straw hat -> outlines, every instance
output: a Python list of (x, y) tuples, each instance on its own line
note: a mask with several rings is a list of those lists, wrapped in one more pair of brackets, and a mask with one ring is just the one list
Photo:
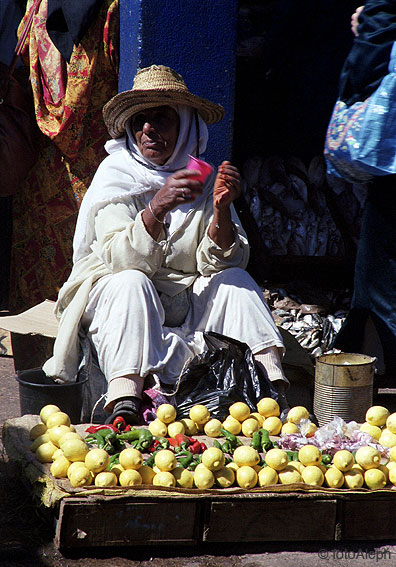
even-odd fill
[(225, 111), (223, 107), (191, 93), (188, 89), (181, 75), (170, 68), (160, 65), (152, 65), (137, 72), (132, 89), (118, 94), (111, 99), (103, 108), (104, 121), (112, 138), (121, 137), (125, 132), (125, 124), (131, 116), (147, 108), (165, 105), (182, 104), (195, 108), (207, 124), (212, 124), (222, 120)]

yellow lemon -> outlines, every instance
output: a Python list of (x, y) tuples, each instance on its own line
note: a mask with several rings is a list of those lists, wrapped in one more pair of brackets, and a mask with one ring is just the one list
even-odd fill
[(149, 423), (148, 428), (152, 435), (158, 437), (165, 437), (167, 434), (168, 429), (166, 424), (157, 418), (156, 419)]
[(120, 452), (119, 459), (120, 464), (126, 469), (133, 469), (138, 470), (142, 466), (143, 462), (143, 456), (141, 452), (134, 448), (131, 447), (124, 449)]
[(49, 437), (47, 433), (44, 433), (36, 438), (30, 446), (30, 450), (33, 452), (35, 452), (40, 445), (46, 442), (48, 442), (50, 441)]
[(330, 488), (341, 488), (344, 483), (344, 476), (343, 472), (334, 466), (327, 469), (324, 475), (325, 484)]
[(275, 470), (268, 466), (262, 468), (261, 469), (258, 473), (258, 483), (260, 487), (262, 487), (274, 485), (278, 483), (278, 474)]
[(52, 460), (55, 461), (57, 458), (64, 457), (64, 453), (63, 452), (59, 447), (52, 456)]
[(31, 429), (29, 433), (29, 438), (32, 442), (33, 441), (38, 437), (42, 435), (46, 432), (47, 428), (47, 426), (43, 423), (39, 423), (34, 426)]
[(279, 416), (280, 414), (280, 407), (276, 400), (269, 397), (265, 397), (260, 400), (257, 404), (257, 410), (260, 415), (264, 417)]
[(70, 426), (71, 424), (70, 417), (64, 412), (58, 411), (60, 412), (55, 412), (49, 415), (46, 422), (46, 425), (48, 429), (52, 428), (56, 426), (63, 425)]
[(142, 477), (139, 471), (134, 469), (126, 469), (121, 472), (118, 478), (119, 485), (124, 487), (131, 486), (137, 486), (143, 483)]
[(343, 472), (350, 471), (354, 464), (354, 458), (351, 452), (347, 450), (339, 450), (334, 454), (332, 462), (337, 469)]
[(61, 425), (57, 425), (47, 429), (47, 433), (51, 442), (55, 444), (55, 445), (59, 447), (60, 445), (60, 441), (63, 435), (67, 433), (71, 433), (70, 427), (66, 425), (62, 424)]
[(61, 443), (61, 448), (66, 458), (72, 462), (77, 461), (84, 461), (85, 457), (89, 450), (89, 446), (83, 441), (79, 439), (75, 438), (70, 438), (65, 440), (65, 441)]
[(303, 419), (309, 419), (309, 413), (307, 409), (305, 407), (301, 406), (296, 406), (292, 408), (291, 408), (288, 413), (286, 418), (288, 422), (290, 422), (294, 423), (298, 425)]
[(168, 425), (168, 436), (172, 438), (179, 434), (185, 434), (185, 429), (183, 423), (180, 421), (175, 421), (169, 424)]
[(250, 414), (250, 418), (252, 418), (256, 419), (259, 423), (260, 427), (261, 427), (264, 421), (264, 417), (259, 413), (257, 412), (253, 412)]
[(52, 413), (59, 412), (61, 411), (59, 407), (50, 403), (42, 408), (39, 415), (41, 420), (45, 425), (46, 423), (48, 418)]
[(260, 456), (258, 451), (254, 448), (250, 446), (241, 445), (234, 450), (233, 456), (233, 460), (239, 467), (244, 466), (248, 466), (252, 467), (258, 464), (260, 460)]
[(316, 486), (322, 486), (324, 481), (324, 476), (322, 470), (318, 467), (313, 465), (309, 465), (304, 468), (301, 474), (302, 479), (304, 483), (309, 485)]
[(198, 427), (196, 423), (194, 421), (189, 418), (184, 418), (180, 420), (183, 424), (185, 428), (185, 434), (189, 436), (191, 436), (196, 435), (198, 431)]
[(300, 474), (305, 467), (300, 461), (289, 461), (288, 466), (295, 468)]
[(396, 468), (394, 465), (393, 467), (389, 468), (389, 481), (394, 485), (396, 485)]
[(378, 440), (379, 444), (383, 446), (384, 447), (391, 448), (395, 446), (396, 446), (396, 434), (392, 432), (387, 428), (384, 428), (382, 431), (380, 436)]
[(396, 412), (389, 415), (386, 421), (386, 426), (391, 432), (396, 434)]
[(174, 453), (170, 450), (166, 449), (161, 449), (155, 456), (155, 465), (162, 471), (169, 472), (173, 470), (177, 465), (177, 461)]
[(222, 450), (216, 447), (210, 447), (204, 451), (202, 455), (202, 464), (207, 468), (212, 471), (220, 470), (224, 466), (225, 462), (225, 456)]
[(303, 432), (304, 435), (308, 438), (313, 436), (317, 430), (317, 425), (310, 421), (308, 423), (304, 425)]
[(352, 468), (352, 469), (344, 473), (344, 486), (351, 489), (361, 488), (363, 486), (364, 482), (364, 474), (358, 470)]
[(213, 472), (203, 465), (198, 465), (194, 472), (194, 484), (197, 488), (202, 489), (208, 489), (212, 488), (215, 482), (215, 477)]
[(371, 406), (367, 411), (365, 417), (365, 421), (374, 426), (380, 427), (384, 426), (390, 413), (386, 407), (380, 406)]
[(38, 446), (35, 452), (35, 455), (38, 461), (42, 463), (48, 463), (52, 461), (52, 456), (57, 449), (57, 448), (52, 442), (48, 441), (48, 442), (43, 443)]
[(112, 465), (110, 470), (115, 474), (116, 474), (117, 478), (119, 478), (120, 474), (125, 470), (123, 466), (118, 463)]
[(305, 466), (317, 465), (321, 462), (322, 458), (322, 453), (317, 447), (313, 445), (308, 444), (301, 447), (298, 452), (298, 458), (301, 463)]
[(396, 462), (396, 447), (391, 447), (389, 450), (389, 457), (391, 461), (392, 462)]
[[(73, 474), (76, 469), (80, 467), (87, 468), (84, 461), (75, 461), (70, 464), (67, 472), (67, 476), (70, 480), (70, 475)], [(93, 474), (92, 477), (93, 479)]]
[(237, 463), (234, 462), (236, 461), (232, 461), (230, 462), (225, 466), (229, 468), (231, 468), (235, 473), (239, 467), (238, 467)]
[(53, 462), (50, 467), (50, 473), (56, 478), (67, 478), (67, 472), (70, 465), (70, 461), (63, 456), (61, 456), (56, 459)]
[(247, 437), (251, 438), (255, 432), (256, 432), (260, 429), (260, 425), (257, 419), (249, 417), (250, 418), (248, 418), (242, 422), (242, 434), (246, 437)]
[(228, 488), (234, 484), (235, 480), (235, 472), (231, 467), (224, 466), (219, 470), (214, 472), (215, 482), (219, 487), (224, 488)]
[(236, 472), (236, 479), (238, 486), (244, 489), (249, 489), (254, 488), (257, 484), (258, 480), (258, 476), (256, 472), (252, 467), (248, 466), (240, 466)]
[(59, 444), (61, 444), (66, 440), (72, 438), (76, 438), (82, 440), (84, 440), (82, 436), (78, 433), (76, 431), (72, 431), (70, 428), (70, 431), (64, 433), (59, 440)]
[(153, 478), (153, 486), (171, 487), (175, 487), (176, 485), (176, 480), (172, 473), (168, 471), (160, 471), (160, 472), (156, 474)]
[(376, 467), (384, 473), (387, 483), (389, 480), (389, 468), (384, 464), (380, 464)]
[(199, 425), (204, 425), (210, 418), (210, 414), (208, 409), (204, 405), (200, 404), (196, 404), (190, 409), (189, 414), (190, 419), (194, 422)]
[(220, 431), (222, 427), (222, 423), (220, 420), (213, 418), (208, 421), (204, 426), (204, 431), (207, 436), (213, 438), (219, 437), (222, 435)]
[(229, 432), (235, 435), (237, 435), (241, 433), (242, 427), (241, 422), (240, 422), (236, 419), (230, 415), (229, 414), (223, 423), (223, 428), (227, 430)]
[(250, 416), (250, 409), (249, 407), (246, 403), (242, 402), (236, 402), (230, 406), (229, 409), (229, 414), (236, 419), (241, 422), (242, 422)]
[(70, 470), (72, 465), (70, 465), (68, 472), (68, 477), (72, 486), (75, 487), (79, 487), (88, 486), (92, 484), (93, 479), (93, 475), (91, 471), (81, 462), (81, 465)]
[(364, 481), (367, 487), (373, 490), (383, 488), (386, 486), (387, 481), (384, 472), (377, 468), (371, 468), (373, 469), (366, 470), (364, 474)]
[(375, 440), (379, 440), (379, 439), (381, 435), (381, 431), (380, 427), (371, 424), (367, 422), (364, 422), (360, 427), (360, 431), (367, 433)]
[(92, 448), (85, 456), (85, 464), (89, 470), (96, 474), (103, 471), (108, 468), (110, 460), (109, 454), (105, 450), (101, 448)]
[(188, 470), (181, 466), (177, 466), (172, 471), (172, 473), (175, 478), (176, 482), (176, 486), (183, 488), (193, 488), (193, 480), (194, 478), (192, 473)]
[(298, 483), (302, 482), (302, 478), (300, 472), (293, 466), (288, 465), (282, 469), (278, 471), (278, 480), (280, 484), (286, 485), (291, 484)]
[(273, 448), (268, 451), (265, 455), (265, 461), (267, 465), (271, 467), (277, 471), (281, 471), (283, 469), (287, 466), (289, 460), (286, 451), (277, 448)]
[(369, 446), (363, 446), (358, 449), (356, 453), (355, 458), (356, 462), (365, 470), (369, 469), (374, 468), (379, 464), (380, 464), (381, 456), (378, 450), (373, 447)]
[(142, 465), (138, 470), (138, 471), (141, 476), (143, 485), (144, 484), (151, 484), (153, 483), (153, 479), (156, 473), (154, 472), (153, 468), (147, 465)]
[(104, 471), (100, 472), (95, 476), (94, 481), (95, 486), (102, 487), (108, 487), (117, 485), (118, 481), (117, 475), (114, 473), (110, 471)]
[(282, 426), (281, 431), (281, 435), (286, 435), (299, 433), (299, 427), (295, 424), (291, 422), (285, 422)]
[(282, 423), (279, 417), (274, 416), (270, 416), (265, 419), (263, 423), (262, 428), (267, 430), (271, 436), (278, 436), (281, 431), (282, 427)]
[(175, 407), (170, 404), (162, 404), (157, 408), (156, 415), (159, 420), (166, 424), (170, 424), (171, 422), (175, 421), (177, 414)]

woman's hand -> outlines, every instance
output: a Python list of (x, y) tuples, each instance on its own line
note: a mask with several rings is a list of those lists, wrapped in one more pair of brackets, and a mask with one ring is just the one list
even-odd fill
[(192, 201), (203, 192), (203, 187), (202, 183), (193, 177), (201, 173), (197, 170), (183, 169), (176, 172), (168, 177), (162, 188), (156, 194), (151, 201), (149, 206), (144, 210), (142, 218), (146, 228), (150, 235), (155, 239), (159, 237), (166, 214), (181, 204), (187, 202)]
[(213, 195), (213, 203), (214, 209), (219, 209), (227, 207), (239, 196), (241, 192), (240, 175), (238, 169), (234, 166), (231, 165), (229, 161), (223, 161), (219, 167), (214, 186)]
[(213, 193), (213, 218), (208, 233), (210, 237), (220, 248), (225, 249), (230, 247), (235, 242), (235, 235), (231, 215), (230, 204), (240, 195), (241, 191), (240, 175), (238, 169), (225, 160), (219, 167), (214, 186)]
[(364, 8), (364, 4), (356, 9), (351, 18), (351, 29), (356, 38), (358, 35), (359, 17)]
[(186, 201), (193, 201), (196, 197), (202, 193), (203, 187), (202, 183), (193, 177), (201, 173), (197, 170), (184, 169), (178, 171), (167, 178), (166, 182), (163, 186), (156, 194), (151, 201), (151, 205), (156, 215), (162, 220), (167, 213)]

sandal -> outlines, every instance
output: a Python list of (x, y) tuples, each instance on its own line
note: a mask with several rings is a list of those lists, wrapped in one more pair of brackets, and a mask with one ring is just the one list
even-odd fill
[(112, 424), (116, 417), (123, 417), (128, 425), (135, 425), (139, 424), (140, 418), (140, 410), (141, 400), (135, 397), (129, 398), (122, 398), (116, 402), (112, 414), (106, 419), (105, 424)]

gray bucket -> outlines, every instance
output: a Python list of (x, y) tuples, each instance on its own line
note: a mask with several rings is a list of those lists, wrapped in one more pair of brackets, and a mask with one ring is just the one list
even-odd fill
[(376, 358), (365, 355), (353, 353), (333, 353), (318, 357), (316, 361), (313, 409), (320, 426), (324, 425), (338, 416), (347, 422), (354, 421), (360, 423), (364, 422), (367, 409), (372, 405), (373, 391), (373, 381)]
[(49, 378), (45, 374), (41, 368), (18, 371), (16, 378), (19, 384), (19, 394), (21, 415), (30, 414), (38, 415), (43, 407), (49, 404), (53, 404), (58, 406), (60, 410), (68, 414), (73, 424), (80, 423), (84, 389), (87, 378), (77, 382), (61, 384), (55, 383)]

